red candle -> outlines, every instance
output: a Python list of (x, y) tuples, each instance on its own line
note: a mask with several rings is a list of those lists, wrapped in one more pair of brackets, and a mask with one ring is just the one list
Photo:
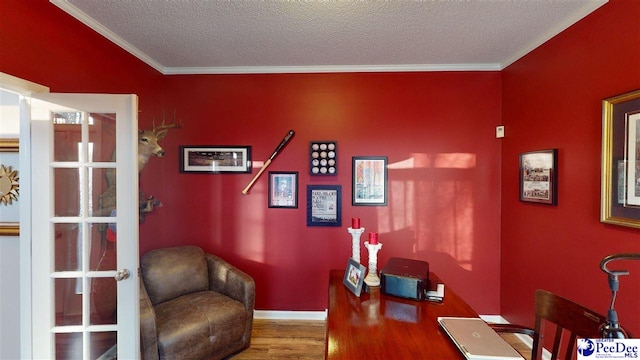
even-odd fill
[(374, 245), (378, 243), (378, 233), (374, 232), (370, 232), (369, 235), (369, 241), (368, 241), (370, 245)]
[(360, 229), (360, 218), (356, 217), (352, 218), (352, 226), (350, 226), (354, 229)]

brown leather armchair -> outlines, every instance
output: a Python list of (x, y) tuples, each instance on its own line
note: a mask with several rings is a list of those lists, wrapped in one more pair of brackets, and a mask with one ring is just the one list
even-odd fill
[(255, 284), (251, 277), (215, 255), (205, 253), (201, 248), (193, 246), (182, 246), (152, 250), (144, 255), (141, 262), (140, 303), (141, 350), (143, 359), (220, 359), (250, 346), (255, 298)]

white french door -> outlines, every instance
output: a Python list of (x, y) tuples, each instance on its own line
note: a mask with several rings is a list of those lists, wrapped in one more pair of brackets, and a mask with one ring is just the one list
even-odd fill
[(39, 359), (133, 359), (139, 356), (138, 217), (137, 122), (137, 97), (132, 95), (71, 94), (34, 94), (31, 99), (30, 140), (31, 217), (30, 222), (32, 261), (31, 285), (32, 299), (32, 321), (31, 328), (32, 358)]

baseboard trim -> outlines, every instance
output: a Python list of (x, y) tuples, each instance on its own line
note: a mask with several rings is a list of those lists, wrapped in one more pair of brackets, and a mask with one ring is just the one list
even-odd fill
[(507, 320), (500, 315), (479, 315), (484, 321), (488, 323), (506, 324), (510, 323)]
[(327, 312), (326, 311), (286, 311), (264, 310), (254, 310), (254, 319), (281, 320), (304, 320), (321, 321), (325, 321)]

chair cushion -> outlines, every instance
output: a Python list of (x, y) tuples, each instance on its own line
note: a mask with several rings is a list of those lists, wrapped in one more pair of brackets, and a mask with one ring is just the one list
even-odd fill
[(166, 359), (199, 359), (204, 357), (242, 339), (247, 321), (247, 313), (242, 303), (216, 292), (210, 291), (204, 291), (184, 295), (156, 306), (156, 321), (158, 336), (158, 347), (160, 357)]
[(176, 298), (182, 295), (209, 289), (208, 267), (204, 251), (200, 248), (195, 246), (181, 246), (151, 250), (143, 256), (141, 261), (142, 277), (150, 299), (154, 305)]

